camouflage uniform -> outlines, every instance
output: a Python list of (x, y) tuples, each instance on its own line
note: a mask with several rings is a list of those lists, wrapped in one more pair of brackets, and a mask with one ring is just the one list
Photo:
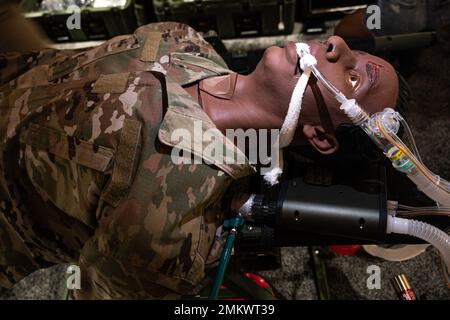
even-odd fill
[[(209, 77), (231, 73), (222, 59), (204, 39), (190, 27), (177, 23), (157, 23), (141, 27), (132, 35), (116, 37), (93, 49), (80, 51), (61, 51), (50, 49), (38, 52), (0, 55), (0, 109), (0, 137), (2, 141), (0, 152), (0, 286), (9, 287), (34, 270), (63, 262), (74, 262), (81, 267), (82, 289), (76, 292), (77, 298), (168, 298), (193, 291), (204, 277), (207, 266), (217, 258), (217, 250), (213, 250), (216, 230), (221, 221), (220, 199), (233, 180), (253, 173), (255, 169), (247, 162), (240, 165), (174, 164), (169, 155), (174, 144), (170, 137), (175, 128), (184, 128), (193, 133), (193, 121), (202, 120), (203, 131), (215, 127), (206, 114), (182, 87)], [(223, 146), (237, 156), (243, 153), (222, 135)], [(182, 147), (195, 153), (191, 144)]]

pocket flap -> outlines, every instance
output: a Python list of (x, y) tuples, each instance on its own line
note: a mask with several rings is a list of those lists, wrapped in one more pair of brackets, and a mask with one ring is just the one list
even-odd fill
[(58, 131), (54, 129), (41, 126), (34, 123), (31, 123), (28, 129), (21, 131), (20, 140), (22, 143), (31, 145), (39, 149), (46, 150), (50, 153), (56, 156), (67, 160), (74, 161), (78, 164), (85, 167), (102, 172), (106, 170), (114, 155), (113, 149), (99, 146), (87, 141), (81, 140), (77, 138)]

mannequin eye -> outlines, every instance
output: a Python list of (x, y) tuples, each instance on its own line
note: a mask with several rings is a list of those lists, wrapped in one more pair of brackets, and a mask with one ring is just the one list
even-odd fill
[(350, 73), (348, 77), (348, 82), (351, 88), (352, 89), (354, 90), (359, 84), (360, 80), (359, 82), (360, 78), (359, 75), (358, 75), (354, 73)]

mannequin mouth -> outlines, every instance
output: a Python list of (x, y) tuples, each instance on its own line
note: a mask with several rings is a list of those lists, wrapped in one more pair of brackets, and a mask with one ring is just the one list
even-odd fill
[(300, 66), (300, 57), (298, 57), (294, 72), (294, 76), (300, 76), (303, 72), (303, 71)]
[(303, 73), (303, 71), (300, 67), (300, 58), (297, 53), (295, 44), (293, 41), (289, 41), (286, 45), (284, 49), (285, 49), (286, 57), (290, 64), (294, 65), (293, 76), (298, 77)]
[[(298, 56), (295, 42), (291, 41), (289, 41), (284, 48), (285, 48), (286, 57), (288, 61), (292, 64), (294, 69), (293, 74), (293, 75), (297, 77), (301, 75), (303, 71), (300, 67), (300, 57)], [(310, 40), (305, 42), (310, 46), (311, 53), (314, 55), (319, 44), (318, 41)]]

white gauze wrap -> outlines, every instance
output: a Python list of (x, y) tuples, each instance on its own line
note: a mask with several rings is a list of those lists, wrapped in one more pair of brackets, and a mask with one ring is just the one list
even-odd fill
[(264, 178), (267, 183), (272, 186), (278, 183), (278, 179), (282, 172), (282, 152), (281, 148), (288, 146), (291, 143), (296, 130), (301, 109), (303, 96), (306, 89), (311, 72), (311, 66), (317, 64), (317, 60), (310, 53), (309, 46), (305, 43), (296, 43), (296, 49), (297, 53), (300, 58), (300, 66), (303, 71), (293, 91), (290, 101), (288, 111), (280, 131), (280, 148), (278, 157), (275, 158), (276, 164), (273, 169), (264, 174)]

